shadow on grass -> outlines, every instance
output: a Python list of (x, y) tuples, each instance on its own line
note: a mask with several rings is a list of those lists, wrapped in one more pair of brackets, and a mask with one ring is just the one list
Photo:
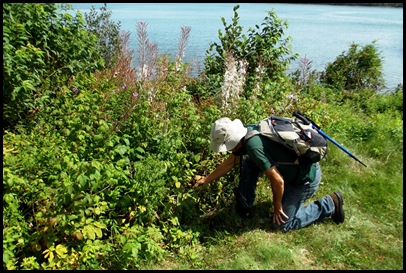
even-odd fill
[(234, 201), (230, 206), (225, 207), (203, 216), (202, 215), (199, 221), (199, 231), (203, 239), (204, 238), (211, 238), (215, 237), (219, 240), (219, 236), (239, 235), (246, 232), (259, 229), (270, 232), (281, 232), (272, 227), (272, 216), (271, 212), (272, 204), (271, 202), (259, 202), (254, 206), (253, 215), (248, 219), (243, 219), (237, 214)]
[[(220, 209), (200, 217), (199, 221), (197, 221), (198, 225), (198, 230), (201, 235), (202, 241), (208, 241), (212, 239), (223, 239), (230, 235), (239, 235), (254, 230), (262, 230), (267, 232), (278, 233), (282, 231), (273, 227), (272, 218), (272, 202), (263, 202), (259, 202), (255, 205), (252, 217), (248, 219), (242, 219), (237, 213), (235, 207), (235, 202), (226, 207)], [(315, 225), (322, 224), (330, 218), (326, 218), (325, 220), (312, 224)], [(311, 225), (304, 228), (307, 228), (313, 225)]]

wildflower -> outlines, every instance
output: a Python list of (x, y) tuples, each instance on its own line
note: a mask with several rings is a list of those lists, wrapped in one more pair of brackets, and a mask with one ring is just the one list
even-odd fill
[(133, 92), (132, 95), (133, 98), (137, 98), (138, 97), (138, 93), (137, 92)]
[(128, 88), (126, 84), (125, 83), (122, 87), (123, 90), (127, 90)]
[(288, 94), (288, 98), (291, 100), (297, 100), (298, 98), (297, 94), (293, 93), (289, 95)]
[(78, 92), (78, 88), (76, 86), (72, 88), (72, 90), (75, 94), (76, 93)]
[(226, 70), (224, 76), (224, 81), (223, 86), (221, 91), (222, 101), (223, 106), (227, 107), (230, 103), (233, 104), (237, 103), (240, 95), (243, 91), (243, 87), (245, 83), (246, 79), (246, 75), (248, 64), (247, 60), (237, 60), (231, 53), (227, 53), (226, 60)]

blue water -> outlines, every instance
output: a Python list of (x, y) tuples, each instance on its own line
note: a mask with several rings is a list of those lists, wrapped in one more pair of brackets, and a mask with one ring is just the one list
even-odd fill
[[(267, 15), (266, 11), (275, 9), (278, 19), (287, 20), (289, 25), (285, 32), (285, 36), (291, 36), (293, 52), (298, 52), (300, 56), (312, 60), (312, 70), (323, 71), (328, 63), (334, 61), (339, 55), (348, 50), (351, 44), (355, 43), (363, 46), (375, 42), (382, 58), (384, 79), (388, 88), (393, 88), (403, 81), (403, 8), (393, 8), (341, 6), (290, 4), (267, 4), (261, 3), (257, 4), (241, 3), (237, 12), (240, 18), (239, 23), (246, 32), (249, 27), (261, 24)], [(107, 7), (112, 13), (112, 20), (121, 22), (121, 29), (131, 32), (131, 47), (137, 50), (136, 24), (139, 20), (148, 23), (147, 30), (149, 40), (157, 45), (160, 53), (176, 55), (182, 26), (191, 26), (191, 32), (185, 55), (185, 61), (195, 65), (197, 69), (202, 69), (205, 55), (210, 43), (219, 42), (218, 35), (220, 29), (224, 34), (224, 28), (221, 20), (222, 16), (229, 26), (234, 15), (233, 8), (236, 4), (230, 3), (108, 3)], [(93, 5), (97, 10), (104, 4), (94, 3), (74, 3), (71, 7), (84, 13), (89, 11)], [(298, 61), (293, 63), (290, 70), (298, 70)]]

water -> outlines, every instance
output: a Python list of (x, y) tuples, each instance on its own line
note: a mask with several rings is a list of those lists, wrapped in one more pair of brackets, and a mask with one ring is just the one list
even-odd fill
[[(245, 32), (250, 27), (261, 24), (267, 15), (267, 11), (275, 10), (278, 18), (282, 20), (287, 20), (289, 25), (285, 32), (285, 36), (291, 36), (293, 51), (312, 61), (312, 69), (323, 71), (329, 62), (333, 62), (339, 55), (348, 50), (352, 42), (362, 46), (375, 42), (382, 58), (384, 79), (388, 88), (395, 88), (399, 83), (403, 84), (403, 8), (393, 8), (340, 6), (267, 3), (252, 4), (242, 3), (237, 11), (240, 18), (239, 23)], [(108, 3), (107, 7), (112, 13), (112, 20), (121, 22), (121, 29), (131, 32), (131, 47), (137, 49), (136, 25), (138, 21), (148, 22), (147, 29), (149, 40), (158, 45), (160, 53), (168, 53), (175, 57), (180, 39), (182, 25), (191, 27), (191, 32), (185, 55), (185, 61), (202, 68), (205, 55), (210, 43), (219, 42), (218, 35), (220, 29), (224, 34), (224, 28), (220, 18), (224, 17), (228, 26), (234, 15), (233, 9), (236, 4), (230, 3), (122, 3), (116, 4)], [(98, 10), (104, 4), (94, 3), (83, 4), (75, 3), (71, 7), (82, 12), (88, 12), (93, 5)], [(291, 65), (291, 70), (297, 70), (299, 61)]]

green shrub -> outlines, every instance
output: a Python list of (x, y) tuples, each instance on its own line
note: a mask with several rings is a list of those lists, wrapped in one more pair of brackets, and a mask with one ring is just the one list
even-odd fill
[(267, 11), (267, 16), (265, 17), (261, 26), (257, 25), (248, 29), (247, 33), (243, 33), (243, 29), (239, 24), (239, 18), (238, 14), (239, 4), (233, 8), (234, 16), (230, 25), (227, 25), (224, 18), (221, 19), (226, 32), (224, 33), (219, 29), (219, 37), (221, 44), (212, 43), (206, 53), (204, 74), (208, 77), (209, 88), (212, 95), (217, 94), (224, 80), (226, 68), (230, 54), (240, 64), (247, 62), (247, 67), (244, 66), (240, 68), (246, 73), (246, 82), (244, 86), (244, 97), (249, 98), (252, 94), (258, 81), (262, 81), (268, 79), (275, 81), (284, 76), (287, 68), (291, 62), (297, 58), (297, 54), (291, 54), (291, 45), (289, 45), (291, 37), (284, 37), (284, 31), (288, 26), (287, 21), (278, 19), (275, 10)]
[(97, 47), (102, 56), (107, 67), (111, 67), (117, 61), (118, 55), (121, 51), (121, 42), (120, 31), (121, 25), (120, 21), (116, 23), (111, 20), (112, 12), (107, 9), (107, 4), (105, 3), (100, 9), (100, 13), (99, 15), (93, 5), (89, 13), (85, 13), (86, 25), (86, 29), (91, 33), (97, 37)]
[(320, 81), (329, 87), (339, 90), (347, 90), (351, 95), (355, 93), (370, 89), (375, 92), (380, 91), (384, 86), (384, 82), (382, 70), (382, 60), (378, 51), (375, 41), (366, 45), (360, 49), (358, 44), (351, 44), (349, 50), (338, 56), (334, 62), (328, 64), (324, 73), (320, 76)]
[(26, 3), (4, 3), (3, 8), (3, 62), (4, 66), (3, 97), (3, 123), (7, 127), (13, 126), (20, 122), (28, 123), (27, 118), (42, 110), (49, 102), (49, 98), (57, 95), (58, 89), (68, 82), (77, 73), (94, 71), (102, 65), (96, 46), (96, 37), (88, 33), (84, 27), (84, 21), (80, 14), (74, 17), (62, 11), (69, 10), (69, 5), (61, 5), (62, 13), (56, 4)]

